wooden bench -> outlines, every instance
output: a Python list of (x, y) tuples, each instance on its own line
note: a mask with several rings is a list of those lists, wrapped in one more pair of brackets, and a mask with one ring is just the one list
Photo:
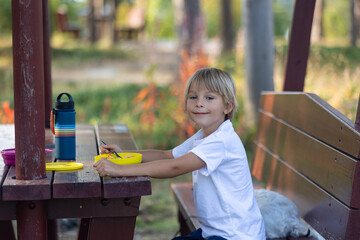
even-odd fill
[(116, 27), (114, 30), (114, 39), (115, 43), (119, 39), (128, 39), (126, 40), (138, 39), (140, 34), (145, 30), (145, 25), (146, 21), (145, 16), (145, 12), (143, 8), (139, 7), (132, 7), (126, 17), (126, 22), (124, 26)]
[[(360, 150), (360, 133), (355, 128), (355, 123), (351, 121), (316, 95), (302, 92), (285, 92), (279, 93), (270, 92), (262, 94), (258, 116), (255, 157), (251, 168), (252, 174), (267, 189), (275, 191), (292, 200), (297, 206), (302, 218), (326, 239), (360, 239), (360, 229), (357, 225), (360, 221), (360, 168), (359, 164)], [(176, 202), (179, 208), (179, 218), (182, 236), (199, 227), (192, 197), (192, 184), (186, 184), (173, 184), (172, 188)]]
[[(18, 215), (22, 211), (19, 207), (20, 203), (26, 203), (25, 206), (36, 207), (44, 203), (44, 214), (48, 220), (48, 239), (57, 239), (56, 224), (56, 219), (67, 218), (81, 218), (78, 239), (103, 239), (110, 238), (133, 239), (136, 217), (138, 215), (141, 196), (151, 194), (151, 183), (148, 177), (101, 178), (93, 167), (94, 158), (99, 152), (99, 139), (116, 144), (125, 149), (133, 149), (137, 148), (130, 132), (125, 124), (103, 125), (94, 126), (86, 124), (76, 124), (76, 161), (84, 164), (83, 169), (74, 171), (47, 171), (47, 177), (40, 180), (15, 180), (15, 166), (6, 166), (0, 158), (0, 175), (1, 179), (0, 192), (0, 221), (6, 225), (0, 225), (0, 234), (8, 239), (14, 239), (12, 229), (10, 220), (16, 220)], [(0, 149), (14, 147), (14, 125), (0, 125)], [(47, 148), (53, 146), (53, 139), (52, 134), (48, 130), (46, 140), (51, 138), (52, 142), (48, 143)], [(50, 162), (55, 160), (54, 154), (47, 156), (46, 162)], [(22, 231), (18, 227), (18, 236), (24, 236)]]
[(56, 12), (56, 26), (57, 30), (63, 33), (69, 33), (75, 38), (79, 38), (80, 36), (80, 28), (70, 25), (67, 13), (64, 11), (59, 10), (59, 11)]

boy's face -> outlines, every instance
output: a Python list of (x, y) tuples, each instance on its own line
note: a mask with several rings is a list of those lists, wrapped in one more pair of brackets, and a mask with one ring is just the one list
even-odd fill
[(186, 101), (186, 107), (187, 113), (191, 120), (195, 122), (198, 126), (202, 128), (205, 137), (209, 135), (217, 129), (225, 119), (225, 115), (232, 111), (232, 105), (226, 105), (222, 96), (216, 92), (212, 92), (207, 89), (204, 84), (197, 86), (195, 84), (191, 84), (189, 91), (188, 98)]

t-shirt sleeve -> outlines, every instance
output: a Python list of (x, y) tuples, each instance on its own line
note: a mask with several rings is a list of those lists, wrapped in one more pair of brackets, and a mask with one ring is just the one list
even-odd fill
[(199, 138), (197, 137), (201, 134), (198, 132), (196, 133), (181, 144), (176, 147), (172, 150), (173, 157), (176, 158), (180, 157), (186, 154), (192, 149), (193, 145), (194, 139)]
[(191, 151), (206, 163), (206, 166), (200, 169), (200, 173), (206, 176), (210, 175), (220, 164), (226, 156), (225, 155), (225, 145), (224, 140), (223, 142), (221, 138), (212, 137), (212, 138), (207, 139), (197, 146), (191, 150)]

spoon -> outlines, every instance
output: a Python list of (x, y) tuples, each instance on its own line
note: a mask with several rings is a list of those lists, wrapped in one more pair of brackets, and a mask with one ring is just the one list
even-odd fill
[[(112, 150), (112, 154), (113, 152), (118, 158), (122, 158), (116, 151)], [(107, 145), (104, 141), (100, 140), (101, 143), (106, 146)]]

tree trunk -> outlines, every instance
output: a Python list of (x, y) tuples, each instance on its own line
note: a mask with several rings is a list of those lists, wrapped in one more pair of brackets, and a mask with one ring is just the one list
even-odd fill
[(273, 25), (272, 2), (268, 0), (243, 0), (243, 5), (245, 29), (245, 54), (246, 76), (248, 92), (250, 100), (250, 112), (252, 115), (252, 119), (256, 118), (256, 114), (259, 104), (261, 91), (270, 91), (274, 89), (273, 78), (274, 58)]
[(90, 9), (88, 18), (89, 30), (89, 38), (91, 43), (94, 44), (96, 41), (96, 34), (95, 19), (95, 15), (94, 0), (89, 0), (89, 9)]
[(179, 39), (180, 37), (180, 42), (181, 48), (185, 50), (189, 56), (199, 54), (203, 50), (202, 48), (205, 43), (205, 28), (204, 19), (200, 9), (200, 4), (199, 0), (184, 0), (184, 11), (180, 34)]
[(323, 17), (324, 3), (325, 5), (324, 0), (317, 0), (316, 3), (314, 14), (312, 30), (311, 36), (311, 40), (315, 42), (316, 42), (320, 41), (323, 37), (323, 20), (322, 22)]
[(224, 53), (232, 51), (234, 46), (234, 41), (233, 26), (232, 22), (231, 5), (232, 0), (222, 0), (221, 8), (222, 18), (221, 24), (222, 26), (222, 52)]
[(350, 3), (351, 9), (351, 26), (350, 37), (350, 41), (352, 46), (356, 46), (356, 43), (359, 36), (360, 20), (360, 0), (351, 0), (351, 5)]

